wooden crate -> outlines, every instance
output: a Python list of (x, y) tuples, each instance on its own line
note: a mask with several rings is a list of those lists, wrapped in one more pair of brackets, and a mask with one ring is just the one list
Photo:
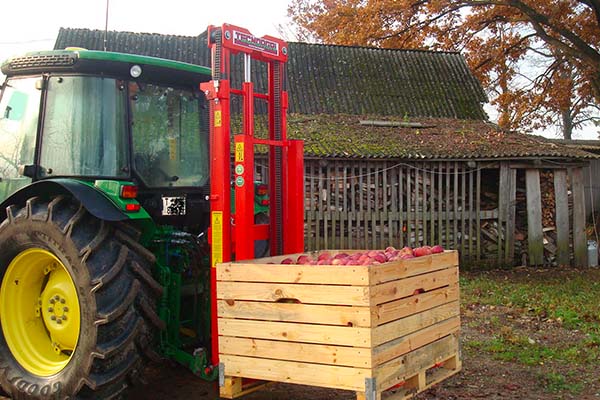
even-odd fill
[(241, 378), (293, 383), (356, 391), (358, 399), (376, 400), (391, 393), (394, 399), (403, 399), (444, 379), (460, 370), (458, 334), (460, 328), (458, 270), (458, 258), (456, 250), (444, 253), (372, 266), (323, 266), (278, 264), (287, 256), (272, 257), (243, 262), (218, 264), (217, 269), (217, 298), (220, 360), (221, 364), (221, 397), (234, 398), (243, 394)]

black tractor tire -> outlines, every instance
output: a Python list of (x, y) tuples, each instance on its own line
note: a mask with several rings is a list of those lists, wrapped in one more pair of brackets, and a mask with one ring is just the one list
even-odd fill
[(79, 339), (69, 361), (63, 369), (51, 376), (38, 376), (28, 371), (15, 359), (6, 341), (4, 331), (0, 331), (0, 386), (12, 399), (108, 399), (121, 398), (130, 386), (141, 380), (146, 363), (157, 356), (152, 347), (157, 330), (165, 328), (156, 311), (156, 304), (163, 288), (153, 279), (151, 270), (155, 260), (154, 255), (137, 242), (139, 232), (129, 224), (107, 222), (94, 217), (74, 197), (60, 196), (48, 199), (35, 197), (27, 200), (26, 204), (8, 206), (7, 217), (0, 225), (0, 283), (4, 278), (8, 267), (15, 256), (30, 248), (41, 248), (55, 255), (63, 264), (75, 286), (79, 302), (80, 316)]

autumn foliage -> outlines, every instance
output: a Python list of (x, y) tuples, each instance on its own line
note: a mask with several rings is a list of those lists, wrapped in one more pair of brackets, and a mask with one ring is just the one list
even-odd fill
[(597, 122), (600, 102), (600, 0), (594, 0), (332, 0), (293, 0), (289, 8), (289, 13), (296, 25), (301, 39), (314, 39), (330, 44), (364, 45), (388, 48), (413, 48), (458, 51), (464, 54), (471, 68), (487, 90), (492, 102), (499, 111), (499, 124), (507, 128), (532, 129), (556, 125), (561, 127), (565, 136), (570, 137), (571, 129), (590, 122)]

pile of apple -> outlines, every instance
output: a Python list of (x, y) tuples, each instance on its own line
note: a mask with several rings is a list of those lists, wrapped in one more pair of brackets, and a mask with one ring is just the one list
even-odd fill
[(392, 247), (388, 247), (384, 250), (374, 250), (363, 252), (357, 252), (350, 254), (344, 253), (340, 253), (333, 255), (326, 251), (319, 254), (316, 259), (308, 255), (300, 255), (295, 260), (289, 257), (282, 260), (280, 264), (315, 265), (375, 265), (382, 264), (387, 262), (424, 256), (433, 254), (442, 253), (444, 250), (440, 244), (433, 246), (424, 246), (415, 248), (405, 247), (399, 250)]

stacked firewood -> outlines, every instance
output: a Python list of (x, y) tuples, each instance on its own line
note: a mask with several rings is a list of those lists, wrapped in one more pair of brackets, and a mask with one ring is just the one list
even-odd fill
[(540, 173), (540, 183), (542, 207), (542, 226), (546, 228), (555, 226), (555, 205), (554, 182), (553, 171), (544, 171)]

